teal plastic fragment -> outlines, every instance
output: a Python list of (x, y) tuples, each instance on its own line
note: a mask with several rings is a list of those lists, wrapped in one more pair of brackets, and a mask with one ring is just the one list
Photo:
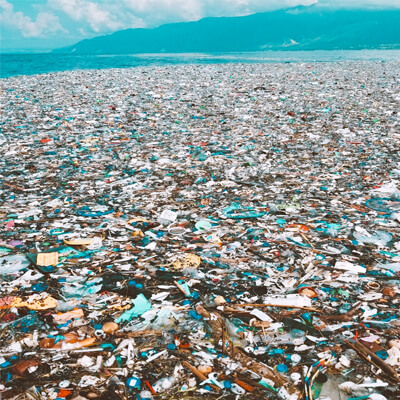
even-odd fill
[(139, 294), (133, 301), (134, 306), (130, 309), (126, 311), (116, 319), (116, 323), (125, 322), (129, 321), (135, 317), (139, 316), (143, 314), (147, 311), (151, 309), (152, 307), (150, 303), (143, 294)]
[(186, 296), (189, 297), (191, 296), (191, 292), (189, 287), (187, 283), (187, 282), (180, 281), (177, 283), (179, 283), (186, 293)]
[(277, 389), (273, 387), (267, 382), (265, 378), (261, 378), (261, 379), (258, 383), (266, 388), (271, 390), (275, 392), (277, 391)]
[(195, 225), (196, 229), (200, 231), (206, 231), (211, 229), (212, 228), (212, 224), (209, 221), (205, 220), (199, 220)]
[(96, 285), (84, 284), (80, 286), (70, 285), (65, 285), (62, 290), (63, 294), (66, 298), (83, 298), (97, 293), (102, 289), (102, 285)]
[(234, 219), (257, 218), (264, 216), (268, 212), (262, 212), (254, 210), (254, 208), (250, 207), (243, 207), (238, 203), (232, 203), (232, 205), (227, 207), (222, 210), (222, 213), (225, 217)]
[(333, 237), (337, 237), (339, 235), (340, 231), (340, 230), (344, 228), (342, 225), (335, 223), (329, 223), (325, 221), (316, 221), (316, 223), (323, 225), (316, 228), (315, 227), (315, 231), (320, 232), (327, 236)]
[(278, 218), (275, 222), (281, 227), (283, 227), (286, 223), (287, 222), (286, 219)]

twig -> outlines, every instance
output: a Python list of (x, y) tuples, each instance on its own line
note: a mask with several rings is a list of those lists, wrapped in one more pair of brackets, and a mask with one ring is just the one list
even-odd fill
[(230, 306), (235, 307), (269, 307), (288, 308), (295, 308), (310, 311), (320, 312), (320, 310), (313, 308), (309, 307), (305, 307), (293, 305), (285, 305), (269, 304), (249, 303), (245, 303), (243, 304), (234, 304)]
[(113, 335), (117, 337), (132, 337), (130, 338), (149, 336), (160, 336), (162, 335), (162, 331), (156, 330), (139, 330), (141, 331), (127, 332), (115, 332)]
[(357, 303), (352, 309), (347, 312), (343, 314), (326, 316), (320, 315), (320, 318), (325, 321), (325, 320), (329, 321), (333, 320), (334, 321), (351, 321), (358, 311), (361, 306), (361, 302)]
[(352, 342), (345, 340), (344, 342), (354, 349), (360, 356), (372, 364), (376, 367), (381, 370), (389, 377), (393, 379), (398, 382), (400, 382), (400, 377), (398, 373), (390, 366), (383, 360), (381, 359), (374, 353), (358, 341)]
[[(205, 375), (201, 373), (198, 369), (193, 366), (188, 362), (186, 361), (182, 361), (182, 365), (186, 368), (188, 369), (202, 381), (204, 381), (208, 379)], [(220, 388), (217, 386), (212, 384), (208, 385), (212, 387), (218, 392), (220, 391)]]
[(299, 232), (303, 239), (314, 249), (314, 246), (307, 238), (303, 233)]
[(2, 183), (2, 184), (7, 187), (8, 187), (19, 190), (20, 191), (25, 191), (25, 189), (19, 186), (15, 185), (5, 182)]
[(222, 323), (222, 355), (225, 355), (226, 348), (225, 343), (225, 325), (223, 320)]
[(174, 283), (177, 287), (185, 296), (189, 296), (189, 295), (183, 287), (176, 281), (174, 281)]

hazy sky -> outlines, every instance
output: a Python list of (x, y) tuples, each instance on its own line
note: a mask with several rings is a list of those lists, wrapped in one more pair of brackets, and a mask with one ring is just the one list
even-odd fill
[(196, 20), (210, 16), (236, 16), (301, 5), (318, 4), (319, 7), (362, 8), (400, 8), (400, 0), (0, 0), (0, 18), (1, 34), (0, 45), (3, 52), (8, 49), (23, 49), (54, 48), (75, 43), (80, 40), (122, 29), (144, 27), (154, 27), (165, 23)]

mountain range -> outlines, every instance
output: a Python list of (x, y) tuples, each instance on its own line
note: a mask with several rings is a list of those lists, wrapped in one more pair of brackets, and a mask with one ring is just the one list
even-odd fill
[(237, 17), (220, 17), (206, 18), (195, 22), (173, 23), (150, 29), (131, 29), (123, 30), (107, 35), (81, 41), (71, 46), (53, 50), (57, 53), (96, 54), (173, 53), (190, 53), (235, 52), (273, 50), (324, 50), (347, 49), (400, 49), (400, 10), (327, 9), (319, 6), (301, 6), (293, 8)]

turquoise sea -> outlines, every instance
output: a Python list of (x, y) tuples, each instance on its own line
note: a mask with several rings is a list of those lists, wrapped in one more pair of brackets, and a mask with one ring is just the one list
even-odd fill
[(377, 61), (400, 61), (400, 50), (335, 50), (331, 51), (270, 51), (246, 53), (183, 54), (144, 54), (122, 55), (80, 55), (43, 53), (39, 54), (0, 54), (0, 78), (22, 75), (31, 75), (61, 71), (85, 69), (130, 68), (132, 67), (189, 64), (241, 63), (250, 63), (319, 62), (372, 60)]

